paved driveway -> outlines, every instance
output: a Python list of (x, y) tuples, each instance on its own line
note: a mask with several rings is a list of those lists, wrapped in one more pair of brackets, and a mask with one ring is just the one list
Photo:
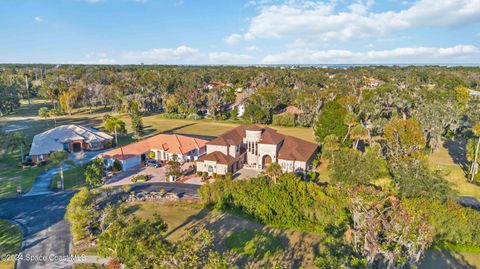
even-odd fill
[[(64, 218), (65, 209), (70, 199), (73, 195), (73, 192), (64, 192), (62, 193), (51, 193), (0, 200), (0, 218), (11, 220), (19, 224), (23, 231), (24, 235), (21, 254), (23, 258), (19, 260), (17, 268), (68, 268), (71, 263), (59, 261), (53, 261), (56, 257), (65, 256), (70, 253), (70, 246), (71, 240), (68, 223)], [(28, 261), (29, 258), (37, 259), (39, 261)]]
[(125, 171), (121, 172), (108, 179), (106, 183), (109, 186), (116, 186), (120, 185), (133, 184), (131, 180), (133, 176), (138, 175), (146, 175), (151, 176), (150, 182), (166, 182), (166, 167), (162, 167), (158, 168), (147, 166), (138, 166)]
[[(59, 268), (71, 268), (73, 263), (71, 260), (67, 261), (58, 261), (54, 259), (69, 256), (71, 249), (71, 244), (70, 225), (64, 218), (66, 207), (74, 193), (67, 190), (67, 192), (40, 194), (0, 200), (0, 219), (5, 219), (14, 221), (21, 227), (24, 234), (24, 238), (22, 245), (21, 255), (23, 259), (18, 261), (17, 268), (44, 268), (48, 269)], [(137, 192), (144, 191), (157, 191), (161, 188), (168, 192), (175, 192), (181, 196), (186, 195), (195, 195), (199, 186), (190, 184), (172, 183), (153, 183), (149, 182), (145, 183), (134, 184), (131, 189)], [(30, 262), (27, 257), (38, 259)]]

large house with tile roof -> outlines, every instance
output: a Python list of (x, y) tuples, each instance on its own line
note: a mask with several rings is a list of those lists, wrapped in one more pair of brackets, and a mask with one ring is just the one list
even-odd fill
[(295, 137), (280, 134), (275, 130), (271, 128), (254, 125), (248, 126), (240, 126), (219, 136), (206, 144), (206, 154), (198, 158), (196, 163), (197, 171), (212, 174), (224, 175), (228, 173), (234, 173), (243, 167), (261, 170), (265, 169), (270, 163), (275, 162), (279, 163), (284, 172), (305, 173), (311, 169), (311, 164), (318, 151), (318, 145)]
[(150, 152), (153, 152), (155, 161), (168, 161), (177, 158), (175, 159), (180, 162), (191, 161), (197, 160), (199, 156), (205, 154), (207, 140), (192, 137), (183, 135), (171, 134), (159, 134), (141, 141), (134, 143), (100, 154), (99, 157), (103, 158), (106, 162), (107, 166), (112, 166), (114, 161), (117, 160), (122, 164), (122, 169), (125, 170), (139, 165), (146, 161), (149, 158)]

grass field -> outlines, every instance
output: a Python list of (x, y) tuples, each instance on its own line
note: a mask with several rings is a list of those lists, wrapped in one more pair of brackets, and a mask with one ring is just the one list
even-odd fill
[(17, 186), (21, 186), (22, 192), (27, 192), (31, 187), (36, 177), (45, 170), (46, 167), (34, 167), (22, 169), (19, 165), (20, 161), (20, 155), (17, 150), (15, 152), (7, 154), (0, 158), (0, 199), (3, 198), (15, 197), (17, 194)]
[[(0, 255), (11, 255), (18, 254), (20, 250), (22, 238), (22, 234), (20, 229), (15, 225), (9, 222), (0, 219)], [(10, 260), (3, 260), (5, 261), (0, 260), (0, 269), (10, 269), (14, 268), (14, 261)]]
[(226, 240), (227, 247), (231, 250), (239, 254), (251, 257), (257, 260), (262, 259), (268, 258), (279, 253), (283, 247), (279, 238), (271, 234), (254, 230), (243, 230), (236, 232), (232, 233)]
[[(146, 135), (167, 132), (205, 136), (217, 136), (240, 125), (239, 121), (216, 121), (209, 119), (196, 120), (170, 119), (165, 119), (159, 113), (142, 117), (145, 129)], [(5, 131), (12, 127), (21, 128), (22, 132), (32, 137), (36, 134), (51, 128), (54, 126), (53, 119), (41, 119), (37, 116), (37, 112), (40, 107), (51, 106), (43, 100), (38, 99), (34, 99), (31, 106), (23, 102), (20, 108), (12, 114), (0, 119), (0, 125)], [(101, 128), (103, 116), (111, 112), (102, 108), (97, 108), (91, 111), (85, 110), (77, 110), (71, 115), (65, 115), (57, 118), (57, 125), (70, 124), (76, 124)], [(294, 136), (311, 141), (314, 141), (313, 129), (309, 128), (295, 127), (288, 128), (284, 127), (270, 126), (281, 133)], [(131, 133), (131, 122), (126, 114), (118, 115), (122, 120), (126, 122), (127, 131)]]
[[(85, 170), (81, 167), (76, 166), (72, 168), (65, 171), (64, 172), (64, 179), (65, 189), (68, 190), (73, 189), (77, 189), (86, 185), (84, 171)], [(56, 190), (58, 185), (57, 184), (58, 181), (61, 181), (60, 175), (56, 174), (53, 178), (52, 182), (51, 183), (51, 189)]]
[(464, 171), (461, 166), (461, 160), (466, 158), (462, 155), (466, 154), (457, 149), (457, 147), (452, 149), (448, 143), (454, 143), (461, 144), (461, 142), (457, 142), (445, 141), (444, 145), (437, 151), (431, 154), (429, 160), (432, 168), (440, 171), (451, 184), (452, 189), (456, 191), (458, 195), (463, 196), (470, 196), (480, 200), (480, 186), (475, 185), (468, 182)]
[[(145, 128), (146, 136), (165, 132), (169, 132), (192, 135), (209, 138), (213, 138), (240, 125), (238, 121), (215, 121), (208, 119), (204, 119), (196, 121), (189, 120), (166, 119), (157, 114), (144, 116), (143, 121)], [(0, 129), (4, 131), (10, 131), (19, 130), (28, 136), (29, 144), (35, 134), (39, 133), (54, 127), (54, 123), (53, 119), (40, 119), (37, 114), (38, 109), (43, 106), (52, 107), (49, 103), (39, 99), (33, 99), (31, 106), (23, 101), (20, 108), (13, 113), (0, 119)], [(16, 195), (16, 186), (21, 185), (24, 192), (28, 191), (31, 187), (37, 175), (42, 172), (45, 168), (34, 168), (23, 170), (16, 166), (20, 161), (18, 152), (6, 154), (5, 158), (0, 158), (0, 198), (12, 197)], [(76, 124), (101, 128), (103, 115), (111, 113), (103, 108), (96, 108), (91, 111), (84, 109), (75, 111), (72, 115), (66, 115), (57, 118), (57, 126), (65, 124)], [(314, 141), (313, 129), (309, 128), (291, 128), (271, 126), (283, 134), (295, 136), (310, 141)], [(124, 145), (131, 142), (131, 133), (127, 135), (119, 137), (119, 145)], [(130, 119), (125, 114), (119, 117), (127, 123), (127, 131), (131, 132), (130, 125)]]
[(195, 204), (184, 204), (160, 205), (154, 202), (143, 202), (134, 204), (134, 207), (137, 207), (135, 211), (135, 215), (141, 218), (146, 219), (151, 218), (154, 214), (158, 214), (168, 225), (167, 234), (167, 239), (173, 241), (180, 239), (185, 233), (187, 227), (183, 224), (188, 222), (192, 216), (196, 216), (200, 214), (202, 210), (202, 206)]

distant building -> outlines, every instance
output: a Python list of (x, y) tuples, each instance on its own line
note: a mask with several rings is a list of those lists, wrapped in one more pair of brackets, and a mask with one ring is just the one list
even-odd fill
[(299, 115), (299, 114), (303, 114), (304, 112), (302, 110), (295, 106), (287, 106), (287, 107), (282, 110), (281, 110), (279, 114), (287, 114), (287, 113)]
[(104, 149), (112, 146), (113, 137), (106, 133), (93, 128), (76, 125), (62, 125), (34, 136), (29, 155), (31, 156), (33, 162), (44, 161), (48, 159), (49, 155), (53, 152), (63, 150), (73, 153), (80, 152), (84, 150), (92, 151)]
[(107, 166), (112, 166), (114, 161), (117, 160), (121, 162), (123, 171), (139, 165), (149, 159), (149, 153), (153, 151), (155, 161), (167, 161), (171, 160), (176, 156), (178, 162), (192, 161), (198, 159), (199, 156), (205, 154), (205, 144), (209, 141), (188, 136), (173, 134), (160, 134), (135, 143), (134, 143), (100, 154), (99, 157), (105, 159)]
[(377, 79), (369, 77), (363, 77), (363, 86), (371, 88), (377, 88), (381, 83), (381, 81)]
[(228, 108), (230, 110), (236, 109), (237, 111), (237, 118), (241, 118), (245, 112), (246, 104), (245, 106), (245, 101), (251, 94), (247, 92), (243, 92), (241, 93), (237, 93), (235, 102), (230, 104)]
[(225, 82), (212, 82), (208, 83), (205, 87), (207, 90), (211, 90), (215, 88), (227, 87), (231, 87), (232, 85), (231, 83)]
[(276, 130), (266, 127), (255, 125), (250, 126), (240, 126), (228, 132), (223, 134), (206, 144), (206, 155), (201, 156), (196, 163), (197, 171), (224, 175), (229, 172), (234, 173), (243, 167), (253, 168), (259, 170), (265, 169), (271, 162), (278, 162), (285, 172), (305, 173), (311, 169), (311, 163), (315, 157), (319, 149), (317, 144), (313, 143), (297, 138), (280, 134)]

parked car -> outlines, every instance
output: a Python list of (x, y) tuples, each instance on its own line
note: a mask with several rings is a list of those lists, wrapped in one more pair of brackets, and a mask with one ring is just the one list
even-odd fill
[(161, 167), (161, 164), (159, 163), (155, 160), (147, 160), (145, 163), (146, 166), (151, 166), (157, 168)]

